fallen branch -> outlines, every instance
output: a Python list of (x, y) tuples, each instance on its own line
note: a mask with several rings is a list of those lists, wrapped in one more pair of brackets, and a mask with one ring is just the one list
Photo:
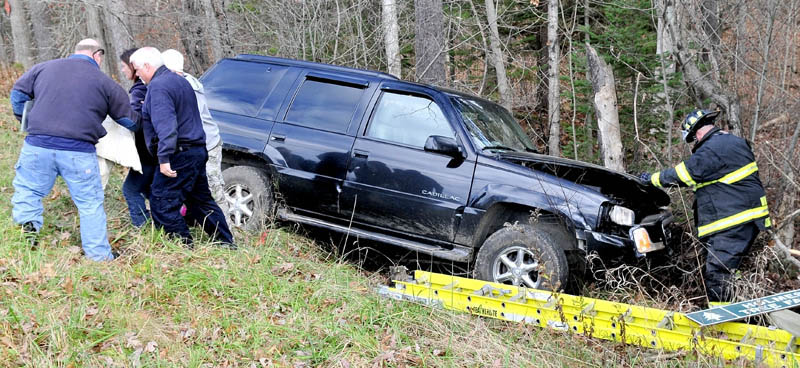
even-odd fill
[(794, 265), (800, 270), (800, 260), (795, 259), (792, 255), (794, 254), (800, 256), (799, 252), (793, 249), (788, 248), (779, 238), (775, 232), (770, 232), (775, 245), (784, 255), (785, 259)]

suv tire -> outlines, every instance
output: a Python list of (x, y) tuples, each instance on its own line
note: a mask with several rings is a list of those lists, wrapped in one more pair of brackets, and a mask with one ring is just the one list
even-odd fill
[(561, 247), (548, 232), (537, 230), (534, 226), (514, 224), (498, 230), (487, 238), (479, 250), (475, 262), (474, 277), (478, 279), (532, 288), (548, 290), (559, 290), (565, 288), (569, 273), (569, 269), (565, 253)]
[(250, 166), (234, 166), (223, 171), (223, 176), (225, 183), (225, 196), (228, 206), (226, 217), (230, 226), (248, 231), (256, 230), (265, 224), (268, 217), (273, 211), (273, 202), (272, 189), (262, 171)]

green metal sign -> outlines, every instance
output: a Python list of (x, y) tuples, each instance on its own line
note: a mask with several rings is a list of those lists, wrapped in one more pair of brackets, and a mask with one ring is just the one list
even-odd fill
[(730, 304), (690, 313), (685, 316), (703, 326), (738, 320), (753, 316), (795, 307), (800, 305), (800, 289), (751, 300)]

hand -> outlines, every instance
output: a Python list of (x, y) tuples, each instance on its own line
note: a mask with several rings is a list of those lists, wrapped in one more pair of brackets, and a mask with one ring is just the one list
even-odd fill
[(164, 175), (168, 177), (174, 178), (177, 177), (177, 172), (172, 170), (170, 164), (169, 162), (160, 164), (160, 172)]
[(639, 175), (639, 179), (644, 183), (647, 184), (651, 184), (651, 174), (647, 172), (644, 172)]

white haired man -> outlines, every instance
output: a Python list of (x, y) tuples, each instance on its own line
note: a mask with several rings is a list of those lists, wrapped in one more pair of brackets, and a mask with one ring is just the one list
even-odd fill
[(205, 145), (206, 141), (194, 91), (187, 80), (168, 70), (163, 64), (161, 53), (153, 47), (143, 47), (132, 54), (130, 60), (138, 75), (148, 86), (142, 110), (142, 116), (145, 141), (159, 163), (159, 173), (156, 173), (151, 188), (151, 212), (154, 223), (164, 228), (167, 233), (177, 235), (191, 248), (193, 241), (187, 225), (180, 213), (181, 204), (185, 204), (187, 208), (202, 224), (204, 231), (230, 248), (235, 248), (232, 235), (220, 208), (213, 199), (209, 189), (205, 168), (208, 155)]
[(173, 49), (169, 49), (162, 52), (162, 58), (165, 66), (172, 71), (185, 78), (191, 85), (195, 93), (201, 118), (203, 122), (203, 129), (206, 135), (206, 148), (208, 152), (208, 160), (206, 163), (206, 172), (212, 196), (223, 211), (227, 215), (228, 206), (225, 198), (224, 187), (224, 180), (221, 167), (222, 157), (222, 141), (217, 123), (214, 121), (207, 104), (203, 85), (198, 79), (191, 75), (184, 72), (184, 56), (178, 51)]
[(95, 146), (99, 139), (107, 134), (101, 123), (107, 115), (128, 129), (136, 130), (127, 95), (123, 88), (102, 72), (99, 67), (105, 52), (97, 40), (85, 39), (77, 43), (73, 55), (66, 58), (47, 61), (34, 66), (20, 77), (13, 86), (10, 99), (15, 116), (20, 119), (26, 102), (32, 100), (34, 105), (27, 115), (27, 134), (15, 169), (12, 217), (16, 224), (21, 224), (31, 246), (35, 246), (37, 234), (43, 225), (43, 211), (42, 198), (51, 191), (57, 176), (62, 177), (79, 212), (81, 240), (85, 256), (96, 261), (113, 260), (116, 256), (109, 244), (103, 202), (104, 198)]

